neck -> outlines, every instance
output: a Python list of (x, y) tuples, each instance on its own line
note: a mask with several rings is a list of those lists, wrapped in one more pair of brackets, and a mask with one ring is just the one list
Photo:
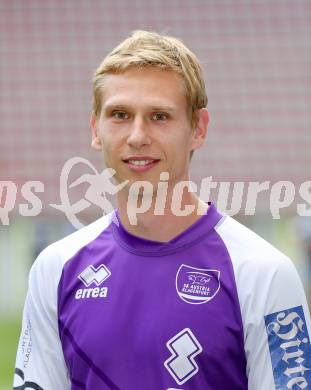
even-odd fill
[(183, 191), (181, 197), (173, 196), (173, 192), (169, 190), (165, 193), (165, 197), (161, 199), (161, 195), (153, 193), (137, 197), (130, 199), (128, 191), (120, 191), (117, 195), (117, 206), (121, 223), (127, 231), (136, 236), (154, 241), (165, 242), (169, 241), (181, 233), (197, 221), (207, 211), (208, 205), (201, 200), (190, 190), (188, 185)]

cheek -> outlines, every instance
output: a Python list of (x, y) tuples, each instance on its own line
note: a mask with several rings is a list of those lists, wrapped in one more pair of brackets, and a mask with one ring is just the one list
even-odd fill
[(110, 137), (107, 133), (102, 139), (102, 146), (103, 144), (102, 150), (106, 161), (111, 163), (114, 161), (115, 163), (118, 159), (119, 161), (119, 156), (122, 156), (122, 146), (123, 144), (121, 140), (114, 138), (116, 137)]
[(189, 130), (188, 127), (187, 129), (183, 129), (182, 134), (182, 135), (179, 139), (179, 145), (181, 154), (186, 153), (188, 153), (188, 151), (192, 144), (192, 134)]
[(105, 130), (101, 132), (101, 140), (103, 147), (104, 150), (108, 151), (114, 148), (114, 143), (115, 145), (116, 141), (115, 137), (113, 137), (113, 133), (112, 132), (108, 130)]

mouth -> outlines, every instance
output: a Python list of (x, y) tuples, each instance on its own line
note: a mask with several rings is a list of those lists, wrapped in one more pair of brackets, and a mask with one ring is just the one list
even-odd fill
[(131, 157), (127, 159), (123, 159), (123, 162), (128, 166), (130, 170), (137, 172), (145, 172), (149, 170), (155, 166), (160, 160), (154, 158), (142, 156), (143, 157), (134, 156), (136, 157)]

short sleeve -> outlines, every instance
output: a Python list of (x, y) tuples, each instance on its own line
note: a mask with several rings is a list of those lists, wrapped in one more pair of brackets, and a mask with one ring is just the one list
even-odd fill
[(248, 229), (231, 218), (227, 218), (217, 229), (228, 251), (232, 264), (236, 287), (240, 305), (240, 311), (243, 325), (245, 354), (247, 361), (248, 390), (303, 389), (311, 389), (311, 349), (309, 336), (311, 331), (309, 310), (303, 286), (296, 270), (291, 260), (267, 242)]
[(310, 331), (310, 315), (303, 287), (295, 268), (289, 259), (282, 259), (271, 264), (272, 270), (263, 273), (264, 280), (256, 286), (256, 291), (245, 309), (244, 316), (245, 347), (247, 362), (248, 385), (250, 390), (271, 389), (289, 389), (296, 388), (307, 389), (311, 384), (310, 374), (303, 367), (302, 362), (307, 367), (311, 367), (311, 350), (309, 337)]
[(18, 346), (13, 388), (14, 390), (23, 389), (37, 389), (52, 390), (61, 389), (63, 390), (70, 389), (70, 382), (68, 376), (58, 332), (57, 299), (57, 285), (60, 271), (57, 268), (57, 259), (51, 248), (47, 248), (38, 257), (31, 270), (29, 278), (29, 285), (24, 308), (21, 333)]

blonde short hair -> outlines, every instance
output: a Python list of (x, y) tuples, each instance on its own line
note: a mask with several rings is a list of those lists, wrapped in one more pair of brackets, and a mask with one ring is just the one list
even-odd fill
[(155, 32), (151, 32), (138, 30), (133, 32), (132, 35), (123, 41), (108, 54), (101, 63), (94, 75), (93, 82), (93, 91), (94, 99), (93, 110), (96, 117), (99, 117), (101, 110), (101, 88), (104, 83), (105, 74), (115, 74), (122, 73), (132, 67), (144, 67), (151, 66), (173, 71), (180, 75), (183, 79), (188, 106), (190, 122), (193, 127), (196, 125), (198, 117), (197, 115), (199, 109), (206, 107), (207, 103), (207, 99), (204, 79), (202, 69), (197, 58), (180, 40), (173, 37), (161, 35)]

